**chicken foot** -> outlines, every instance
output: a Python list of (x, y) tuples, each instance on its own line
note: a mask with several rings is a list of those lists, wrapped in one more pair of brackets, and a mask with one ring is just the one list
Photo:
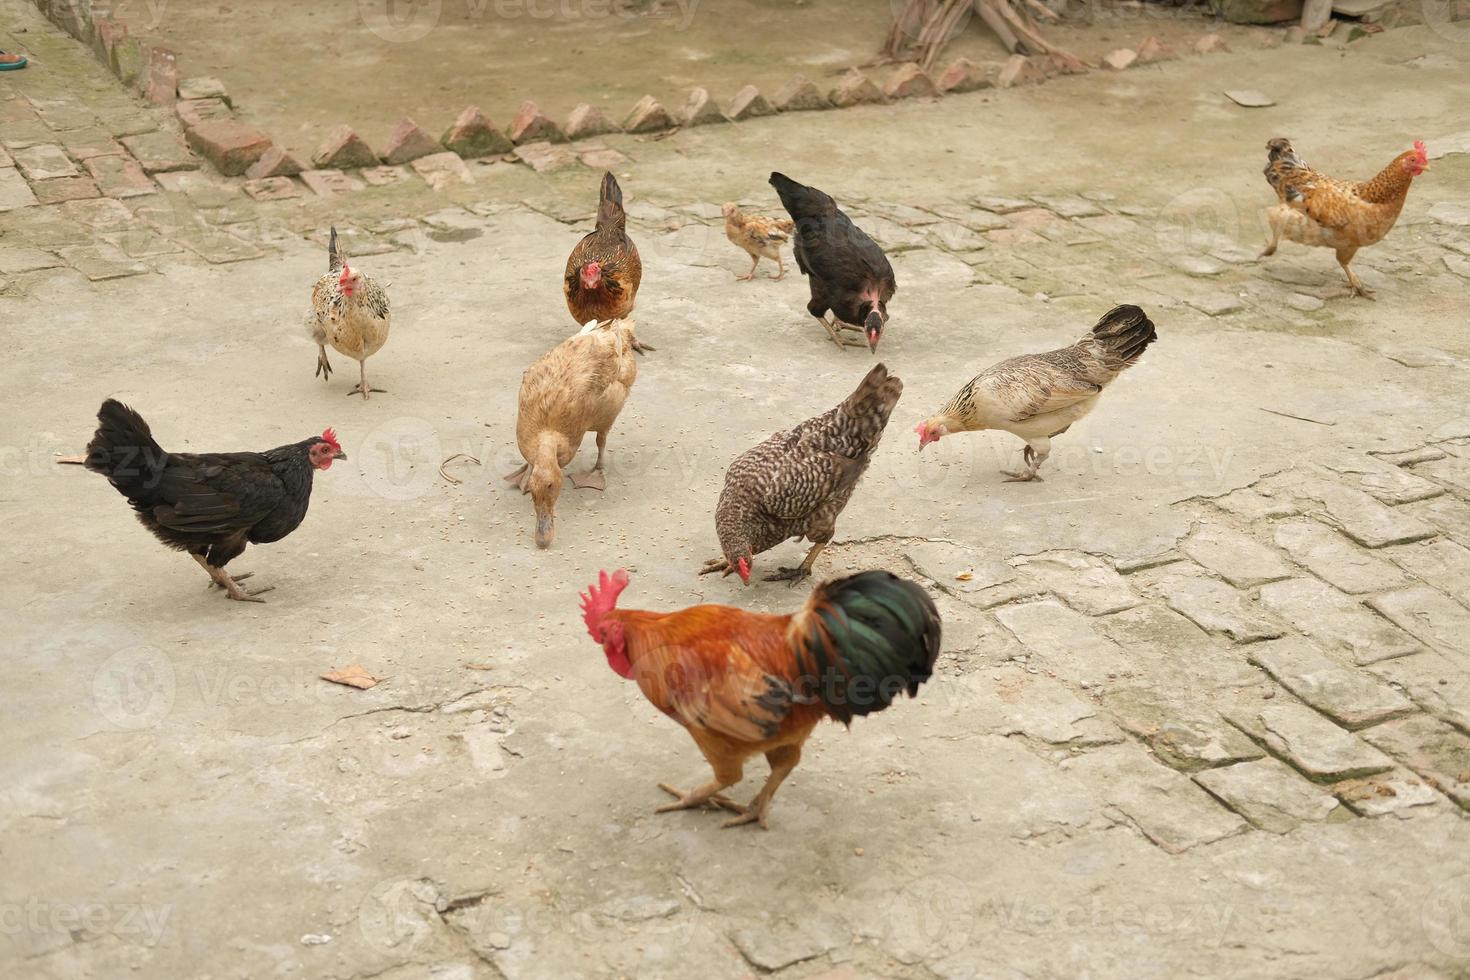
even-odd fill
[(721, 572), (723, 577), (727, 576), (736, 571), (735, 566), (731, 565), (724, 557), (718, 557), (707, 560), (704, 565), (698, 573), (701, 576), (715, 572)]
[[(202, 555), (191, 555), (210, 576), (215, 585), (225, 590), (228, 597), (233, 600), (263, 603), (267, 601), (257, 597), (261, 594), (273, 590), (273, 586), (252, 590), (243, 589), (237, 583), (224, 569), (210, 565)], [(248, 577), (252, 573), (242, 573), (241, 579)]]
[(1038, 475), (1039, 468), (1049, 455), (1049, 446), (1039, 454), (1028, 442), (1023, 451), (1023, 458), (1028, 467), (1022, 471), (1001, 470), (1009, 478), (1004, 482), (1025, 482), (1034, 481), (1043, 482), (1043, 478)]
[(766, 752), (766, 758), (771, 768), (770, 776), (749, 805), (745, 807), (740, 815), (724, 822), (721, 828), (730, 828), (756, 822), (763, 830), (768, 828), (768, 811), (773, 798), (780, 785), (800, 761), (801, 749), (799, 745), (784, 745)]
[(779, 567), (777, 571), (765, 576), (765, 581), (790, 581), (790, 587), (794, 587), (801, 581), (811, 576), (814, 563), (819, 554), (826, 548), (828, 542), (819, 542), (813, 544), (806, 557), (800, 565), (795, 567)]
[(327, 356), (324, 345), (319, 344), (319, 354), (315, 376), (321, 376), (324, 381), (329, 381), (333, 369)]
[(520, 468), (502, 477), (505, 482), (515, 484), (522, 494), (529, 492), (530, 467), (529, 464), (523, 464)]
[(784, 261), (780, 253), (778, 252), (776, 259), (778, 263), (778, 274), (773, 279), (773, 281), (779, 281), (785, 277)]
[(736, 281), (752, 281), (755, 276), (756, 269), (760, 260), (760, 254), (752, 254), (752, 265), (748, 273), (744, 275), (736, 275)]
[(687, 794), (667, 783), (658, 783), (659, 788), (676, 797), (677, 802), (657, 807), (654, 813), (662, 813), (701, 807), (712, 804), (737, 814), (745, 814), (746, 808), (720, 794), (719, 790), (726, 788), (730, 783), (722, 783), (717, 778)]
[(365, 361), (360, 361), (360, 380), (357, 386), (347, 393), (349, 396), (360, 393), (365, 401), (369, 398), (369, 392), (388, 393), (385, 389), (370, 387), (366, 381), (365, 368)]
[(818, 317), (819, 322), (826, 331), (830, 339), (841, 349), (848, 346), (867, 347), (865, 342), (840, 336), (839, 330), (849, 329), (849, 325), (843, 324), (834, 317), (830, 322), (824, 317)]
[(581, 489), (594, 489), (600, 491), (606, 491), (604, 464), (604, 458), (607, 432), (597, 433), (598, 456), (592, 470), (582, 475), (571, 475), (570, 479), (574, 487)]

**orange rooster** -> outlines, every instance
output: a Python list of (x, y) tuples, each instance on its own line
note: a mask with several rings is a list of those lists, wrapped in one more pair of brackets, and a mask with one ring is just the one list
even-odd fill
[(564, 292), (569, 311), (579, 326), (589, 322), (627, 318), (633, 309), (641, 279), (642, 268), (638, 250), (626, 233), (626, 220), (621, 189), (613, 175), (607, 171), (602, 181), (596, 227), (575, 246), (567, 262), (564, 278)]
[(1267, 210), (1271, 238), (1260, 257), (1273, 255), (1282, 236), (1302, 244), (1335, 248), (1337, 260), (1347, 275), (1353, 294), (1373, 300), (1373, 295), (1348, 266), (1358, 249), (1377, 243), (1385, 237), (1400, 214), (1413, 178), (1429, 170), (1425, 143), (1415, 140), (1413, 148), (1400, 154), (1373, 179), (1361, 182), (1338, 180), (1311, 170), (1284, 137), (1268, 141), (1268, 162), (1264, 172), (1268, 182), (1276, 192), (1281, 202)]
[[(849, 726), (853, 717), (883, 710), (904, 691), (911, 697), (931, 675), (940, 644), (942, 624), (934, 603), (922, 587), (885, 571), (868, 571), (818, 585), (800, 611), (789, 616), (754, 613), (723, 605), (704, 604), (669, 613), (616, 609), (617, 598), (630, 580), (622, 569), (582, 593), (582, 610), (589, 633), (603, 648), (610, 667), (623, 678), (635, 680), (649, 702), (686, 728), (713, 769), (713, 779), (687, 794), (662, 783), (660, 787), (679, 799), (655, 812), (689, 809), (712, 803), (739, 814), (723, 826), (757, 823), (764, 829), (773, 795), (800, 760), (802, 746), (819, 720), (826, 716)], [(762, 752), (770, 765), (770, 777), (748, 806), (740, 806), (719, 793), (742, 780), (744, 760)]]

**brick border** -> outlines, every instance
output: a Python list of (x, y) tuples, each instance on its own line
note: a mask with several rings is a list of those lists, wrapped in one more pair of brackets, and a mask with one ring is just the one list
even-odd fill
[[(385, 146), (375, 152), (347, 124), (335, 126), (323, 133), (309, 164), (312, 171), (369, 170), (453, 154), (463, 160), (510, 154), (515, 147), (566, 142), (617, 133), (659, 133), (706, 124), (742, 121), (780, 113), (821, 110), (1038, 83), (1056, 75), (1076, 73), (1056, 57), (1014, 55), (1004, 61), (975, 62), (959, 57), (936, 77), (908, 62), (882, 87), (853, 67), (825, 92), (805, 76), (795, 76), (769, 100), (753, 85), (744, 86), (722, 109), (705, 87), (695, 87), (680, 110), (672, 113), (650, 95), (643, 95), (620, 124), (589, 103), (576, 106), (561, 126), (544, 114), (534, 101), (523, 102), (506, 131), (495, 127), (477, 106), (468, 106), (438, 141), (407, 117), (399, 122)], [(309, 169), (267, 135), (236, 120), (225, 86), (214, 78), (178, 79), (175, 52), (131, 38), (124, 23), (108, 15), (93, 16), (91, 0), (32, 0), (51, 22), (84, 44), (124, 84), (152, 103), (175, 108), (190, 146), (225, 176), (247, 176), (252, 182), (296, 176)], [(1172, 49), (1151, 36), (1135, 51), (1124, 49), (1110, 53), (1102, 63), (1115, 70), (1179, 57)], [(538, 170), (560, 163), (566, 156), (535, 151), (512, 156)], [(1202, 36), (1192, 49), (1197, 55), (1231, 50), (1218, 33)]]

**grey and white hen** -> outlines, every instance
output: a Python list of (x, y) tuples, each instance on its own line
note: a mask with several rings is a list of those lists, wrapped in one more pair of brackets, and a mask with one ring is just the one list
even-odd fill
[(753, 557), (790, 538), (807, 538), (813, 545), (799, 567), (779, 569), (765, 580), (790, 580), (793, 584), (810, 575), (814, 561), (834, 536), (835, 523), (867, 468), (904, 386), (880, 362), (842, 403), (821, 415), (772, 436), (735, 459), (728, 470), (716, 510), (716, 528), (723, 556), (708, 561), (699, 573), (737, 573), (748, 585)]

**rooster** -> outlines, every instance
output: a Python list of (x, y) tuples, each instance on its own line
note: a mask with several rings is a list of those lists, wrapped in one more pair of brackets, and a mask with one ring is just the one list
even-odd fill
[(952, 433), (1000, 428), (1021, 437), (1026, 443), (1023, 455), (1027, 468), (1018, 472), (1005, 471), (1009, 482), (1039, 480), (1038, 470), (1050, 453), (1050, 438), (1061, 434), (1094, 408), (1104, 388), (1124, 370), (1136, 363), (1146, 348), (1156, 339), (1155, 326), (1138, 306), (1121, 305), (1106, 313), (1085, 337), (1067, 348), (1008, 359), (984, 370), (963, 386), (940, 412), (917, 424), (915, 430), (920, 439), (919, 449)]
[(642, 270), (638, 250), (627, 234), (622, 192), (614, 176), (608, 171), (603, 178), (595, 230), (584, 237), (574, 248), (567, 262), (564, 280), (564, 292), (569, 311), (578, 324), (628, 317), (634, 307)]
[(548, 548), (555, 538), (555, 506), (561, 492), (564, 470), (576, 453), (586, 433), (596, 432), (597, 459), (590, 473), (571, 476), (574, 487), (605, 490), (604, 459), (607, 437), (638, 377), (635, 355), (655, 350), (637, 339), (633, 320), (617, 320), (600, 324), (593, 322), (533, 363), (524, 373), (520, 389), (516, 431), (518, 448), (527, 463), (504, 478), (532, 496), (536, 515), (535, 541), (539, 548)]
[(1353, 295), (1369, 299), (1375, 298), (1348, 265), (1359, 249), (1381, 241), (1395, 224), (1414, 178), (1430, 169), (1424, 142), (1415, 140), (1413, 148), (1400, 154), (1371, 180), (1360, 182), (1338, 180), (1311, 170), (1284, 137), (1268, 141), (1268, 162), (1263, 173), (1281, 202), (1266, 211), (1271, 237), (1260, 257), (1273, 255), (1282, 237), (1306, 245), (1332, 247), (1349, 283)]
[(765, 217), (743, 212), (735, 203), (727, 203), (722, 206), (726, 237), (752, 257), (752, 267), (746, 275), (736, 275), (737, 281), (752, 281), (761, 257), (772, 259), (778, 262), (778, 274), (772, 279), (777, 280), (784, 278), (785, 271), (781, 251), (782, 245), (788, 241), (795, 226), (790, 219)]
[[(891, 265), (878, 245), (849, 219), (826, 193), (774, 172), (768, 178), (795, 224), (794, 256), (801, 271), (808, 276), (811, 297), (806, 309), (821, 322), (831, 339), (839, 346), (863, 346), (862, 342), (840, 336), (843, 329), (864, 333), (867, 345), (874, 353), (890, 316), (886, 305), (896, 291), (896, 282)], [(825, 317), (829, 309), (834, 316), (830, 324)]]
[(339, 252), (336, 228), (331, 227), (329, 243), (329, 272), (318, 280), (312, 291), (312, 307), (307, 320), (309, 332), (319, 349), (316, 375), (328, 381), (333, 370), (326, 353), (326, 345), (330, 344), (337, 351), (358, 361), (360, 369), (360, 382), (348, 395), (360, 393), (367, 400), (370, 391), (386, 393), (384, 389), (369, 387), (365, 374), (365, 360), (384, 346), (388, 338), (390, 323), (389, 301), (384, 288), (352, 267)]
[[(819, 585), (799, 612), (789, 616), (754, 613), (722, 605), (704, 604), (669, 613), (616, 609), (616, 601), (630, 579), (621, 568), (581, 595), (583, 617), (591, 637), (603, 647), (609, 666), (621, 677), (634, 680), (651, 704), (686, 728), (713, 769), (713, 779), (688, 794), (660, 783), (678, 801), (658, 808), (659, 813), (716, 804), (739, 814), (723, 826), (756, 823), (766, 829), (770, 803), (779, 786), (800, 761), (802, 745), (823, 716), (850, 726), (852, 718), (883, 710), (903, 692), (912, 697), (931, 675), (941, 642), (941, 620), (932, 600), (922, 587), (884, 571), (867, 571)], [(739, 806), (719, 793), (742, 780), (744, 760), (757, 752), (765, 754), (772, 773), (749, 806)]]
[(85, 468), (103, 475), (132, 505), (140, 522), (168, 547), (189, 553), (231, 600), (265, 602), (258, 597), (270, 587), (247, 592), (237, 584), (251, 573), (230, 576), (224, 566), (244, 551), (248, 543), (272, 543), (295, 531), (307, 513), (315, 470), (328, 470), (334, 461), (346, 458), (330, 427), (320, 436), (265, 451), (210, 454), (168, 453), (153, 439), (149, 426), (136, 411), (111, 398), (98, 411), (99, 426), (87, 448)]
[(835, 534), (835, 523), (867, 467), (904, 387), (880, 362), (842, 403), (825, 413), (772, 436), (735, 459), (727, 472), (716, 510), (716, 528), (723, 556), (707, 561), (699, 574), (736, 572), (748, 586), (754, 556), (790, 538), (806, 538), (813, 543), (804, 561), (796, 568), (780, 567), (767, 581), (789, 580), (792, 586), (810, 575), (813, 564)]

